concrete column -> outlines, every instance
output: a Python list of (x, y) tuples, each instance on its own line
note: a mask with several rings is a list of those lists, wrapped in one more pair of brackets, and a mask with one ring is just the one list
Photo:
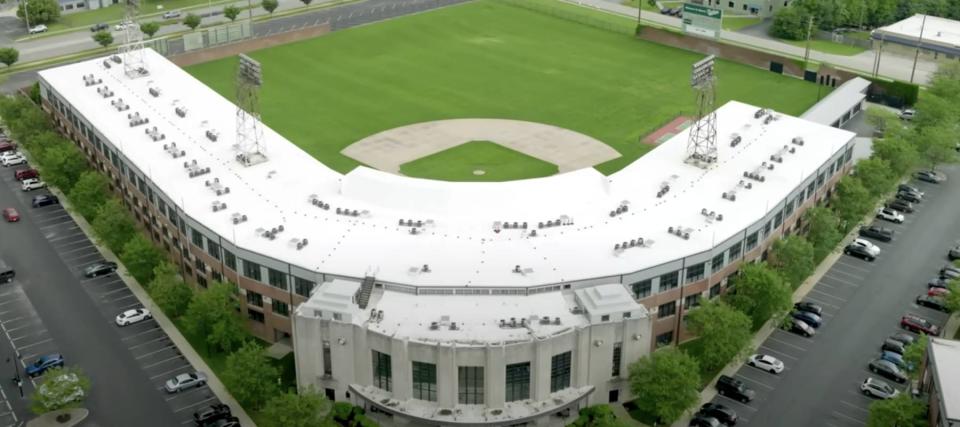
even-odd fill
[(439, 405), (444, 408), (451, 408), (457, 404), (458, 398), (458, 375), (456, 363), (456, 353), (457, 349), (455, 345), (444, 345), (442, 344), (438, 346), (436, 371), (437, 377), (437, 397)]
[(572, 363), (573, 374), (572, 379), (572, 384), (576, 387), (582, 387), (589, 384), (589, 343), (589, 332), (587, 328), (579, 327), (574, 333), (575, 344)]
[(369, 385), (373, 383), (372, 362), (372, 353), (367, 338), (367, 329), (353, 326), (353, 342), (344, 347), (338, 343), (338, 334), (332, 333), (330, 337), (332, 352), (336, 351), (333, 368), (335, 373), (338, 371), (337, 363), (343, 363), (345, 368), (350, 367), (353, 373), (352, 378), (342, 378), (341, 381), (347, 384), (351, 383), (355, 383), (363, 385)]
[(534, 357), (531, 361), (531, 398), (536, 401), (541, 401), (546, 400), (550, 392), (550, 383), (551, 361), (552, 354), (550, 340), (542, 341), (534, 340), (531, 344), (534, 348)]
[(408, 352), (408, 340), (402, 340), (392, 339), (390, 352), (391, 356), (392, 378), (393, 387), (392, 392), (394, 397), (399, 400), (404, 400), (412, 398), (412, 366)]
[(486, 363), (484, 369), (484, 399), (488, 408), (503, 408), (505, 401), (505, 349), (502, 345), (496, 344), (492, 344), (487, 346), (486, 359)]

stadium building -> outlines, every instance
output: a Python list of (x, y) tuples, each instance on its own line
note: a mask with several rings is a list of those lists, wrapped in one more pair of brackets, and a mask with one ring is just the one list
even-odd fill
[(543, 178), (500, 183), (458, 183), (408, 178), (360, 167), (344, 175), (332, 170), (269, 128), (263, 128), (265, 162), (246, 166), (236, 148), (236, 106), (158, 54), (148, 49), (143, 55), (147, 75), (129, 79), (118, 57), (94, 59), (39, 72), (44, 109), (105, 175), (144, 228), (181, 268), (184, 276), (202, 288), (215, 279), (237, 284), (249, 330), (266, 341), (294, 340), (299, 384), (314, 386), (336, 400), (350, 400), (395, 423), (422, 425), (550, 425), (585, 405), (630, 399), (626, 367), (655, 347), (684, 339), (682, 316), (702, 300), (720, 295), (741, 263), (764, 258), (774, 239), (803, 229), (802, 212), (829, 195), (836, 181), (850, 169), (853, 133), (733, 101), (717, 109), (719, 157), (707, 170), (686, 163), (687, 132), (677, 135), (620, 171), (607, 177), (590, 168)]

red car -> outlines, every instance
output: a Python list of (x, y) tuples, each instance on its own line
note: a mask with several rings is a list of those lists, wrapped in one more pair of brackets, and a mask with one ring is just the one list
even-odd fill
[(938, 326), (923, 318), (910, 314), (906, 314), (901, 318), (900, 325), (902, 328), (915, 333), (922, 333), (933, 336), (938, 336), (940, 329)]
[(3, 218), (8, 222), (16, 222), (20, 220), (19, 213), (13, 208), (7, 208), (3, 209)]
[(950, 293), (949, 289), (945, 288), (935, 287), (929, 287), (927, 295), (931, 297), (939, 297), (948, 295)]

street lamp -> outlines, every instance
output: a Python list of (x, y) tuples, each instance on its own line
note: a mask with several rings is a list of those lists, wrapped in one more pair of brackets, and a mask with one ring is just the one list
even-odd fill
[[(18, 387), (21, 399), (24, 397), (23, 388), (23, 382), (19, 372), (19, 368), (17, 364), (21, 357), (19, 353), (16, 353), (17, 361), (13, 361), (14, 376), (12, 380)], [(11, 363), (11, 358), (7, 356), (7, 363)]]

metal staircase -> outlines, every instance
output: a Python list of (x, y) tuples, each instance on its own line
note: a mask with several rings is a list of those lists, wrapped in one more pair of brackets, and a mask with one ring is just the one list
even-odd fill
[(372, 276), (366, 276), (362, 282), (359, 292), (358, 300), (358, 304), (361, 309), (366, 309), (368, 303), (375, 283), (375, 278)]

